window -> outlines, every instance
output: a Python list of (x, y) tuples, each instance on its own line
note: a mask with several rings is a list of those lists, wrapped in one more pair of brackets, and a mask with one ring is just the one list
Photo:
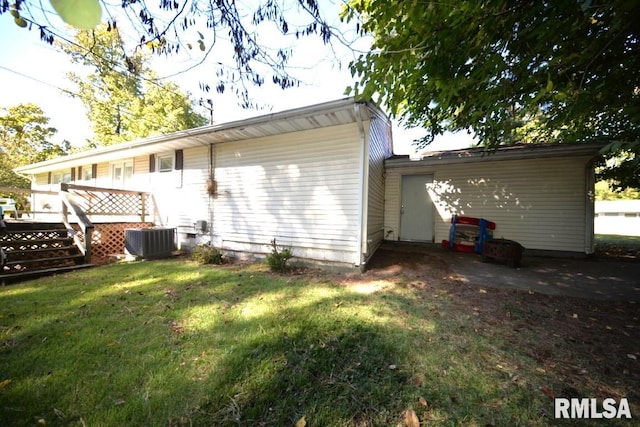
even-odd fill
[(66, 183), (70, 183), (72, 179), (70, 171), (58, 171), (53, 173), (52, 182), (54, 184)]
[(112, 184), (114, 188), (118, 188), (125, 189), (127, 185), (131, 180), (133, 176), (133, 161), (128, 160), (121, 163), (116, 163), (112, 164)]
[(93, 179), (94, 178), (92, 165), (82, 166), (82, 174), (80, 178), (85, 181), (88, 181)]
[(173, 154), (169, 154), (165, 155), (162, 155), (158, 156), (158, 168), (159, 172), (169, 172), (173, 170), (173, 164), (174, 158)]

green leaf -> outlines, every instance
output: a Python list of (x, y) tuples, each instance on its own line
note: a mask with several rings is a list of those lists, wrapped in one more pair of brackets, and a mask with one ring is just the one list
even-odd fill
[(15, 17), (14, 20), (14, 21), (18, 26), (23, 28), (27, 27), (28, 24), (27, 23), (23, 18), (19, 17)]
[(623, 141), (615, 141), (606, 145), (600, 149), (599, 153), (602, 154), (613, 153), (617, 151), (621, 148), (624, 143)]
[(98, 0), (50, 0), (51, 4), (60, 17), (67, 23), (77, 28), (84, 29), (93, 29), (100, 23), (101, 17), (101, 7)]

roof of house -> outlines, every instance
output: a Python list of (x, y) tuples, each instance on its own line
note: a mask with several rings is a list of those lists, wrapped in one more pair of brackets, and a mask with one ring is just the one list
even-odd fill
[[(357, 101), (352, 97), (342, 99), (290, 110), (224, 123), (215, 124), (154, 137), (93, 149), (32, 164), (21, 166), (13, 169), (18, 173), (27, 175), (109, 161), (161, 152), (256, 138), (350, 123), (378, 117), (388, 121), (386, 115), (373, 103), (365, 101)], [(367, 108), (358, 108), (363, 105)]]
[(609, 201), (595, 201), (595, 213), (640, 213), (640, 200), (613, 200)]
[(511, 160), (538, 158), (576, 156), (596, 156), (605, 144), (601, 143), (567, 143), (565, 144), (519, 144), (500, 147), (492, 151), (482, 147), (476, 147), (463, 149), (443, 151), (425, 152), (418, 158), (413, 158), (408, 155), (395, 155), (385, 161), (385, 167), (400, 167), (426, 165), (438, 165), (460, 163), (469, 163), (473, 162)]

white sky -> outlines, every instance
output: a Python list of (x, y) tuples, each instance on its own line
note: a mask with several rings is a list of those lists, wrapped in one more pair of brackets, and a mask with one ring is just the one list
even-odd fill
[[(66, 54), (56, 51), (56, 48), (40, 41), (38, 30), (29, 31), (14, 24), (12, 16), (6, 13), (0, 16), (0, 107), (8, 107), (21, 103), (31, 102), (40, 106), (58, 132), (54, 141), (59, 142), (67, 138), (73, 145), (83, 145), (85, 139), (91, 136), (90, 126), (81, 102), (63, 93), (60, 89), (74, 90), (73, 86), (65, 77), (73, 69)], [(282, 90), (267, 82), (262, 89), (250, 89), (250, 96), (259, 103), (268, 105), (270, 109), (263, 111), (250, 111), (238, 107), (231, 93), (217, 94), (214, 89), (208, 93), (200, 91), (199, 85), (213, 69), (205, 64), (171, 79), (195, 99), (213, 99), (214, 121), (219, 123), (343, 98), (345, 88), (354, 83), (346, 66), (354, 53), (338, 45), (334, 46), (341, 57), (341, 67), (324, 59), (330, 56), (329, 52), (317, 37), (310, 37), (294, 57), (302, 67), (293, 70), (305, 84), (299, 88)], [(424, 134), (422, 129), (404, 130), (394, 123), (393, 135), (396, 154), (410, 154), (413, 150), (411, 142)], [(186, 69), (192, 62), (185, 58), (154, 59), (153, 67), (160, 76), (170, 75)], [(429, 150), (453, 149), (469, 146), (472, 141), (467, 134), (442, 136), (430, 146)], [(204, 108), (197, 107), (206, 118), (210, 113)], [(196, 46), (194, 54), (200, 53)], [(208, 79), (210, 84), (216, 80)], [(360, 42), (363, 47), (367, 42)]]

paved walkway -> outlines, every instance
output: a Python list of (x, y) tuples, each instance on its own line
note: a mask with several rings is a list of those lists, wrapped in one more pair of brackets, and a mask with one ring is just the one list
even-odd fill
[(446, 263), (458, 279), (467, 283), (490, 287), (511, 288), (551, 295), (564, 295), (592, 299), (640, 302), (640, 259), (630, 260), (613, 260), (589, 258), (572, 258), (531, 256), (525, 252), (520, 267), (514, 268), (495, 262), (482, 262), (480, 255), (462, 253), (446, 250), (438, 245), (415, 245), (399, 243), (386, 243), (382, 247), (388, 250), (398, 250), (404, 252), (421, 252), (437, 258)]
[(593, 299), (632, 301), (640, 301), (640, 261), (607, 260), (586, 258), (563, 258), (527, 256), (525, 252), (520, 268), (511, 268), (506, 265), (493, 262), (482, 262), (480, 256), (473, 254), (449, 253), (443, 255), (448, 261), (450, 268), (464, 281), (488, 286), (513, 288), (553, 295), (563, 295)]

